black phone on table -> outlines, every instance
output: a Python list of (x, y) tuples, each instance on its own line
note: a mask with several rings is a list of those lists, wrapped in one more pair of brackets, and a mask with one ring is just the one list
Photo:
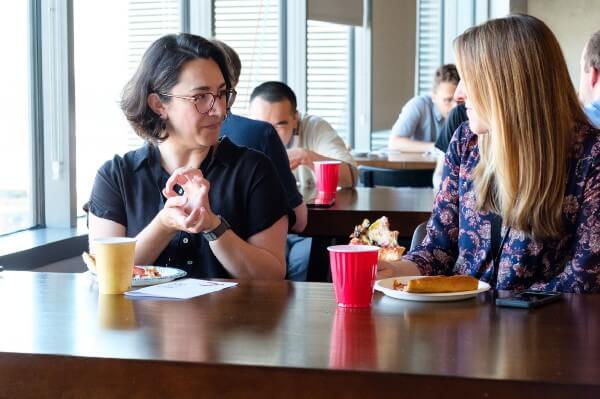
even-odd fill
[(536, 308), (556, 301), (562, 299), (562, 293), (529, 290), (527, 291), (521, 292), (505, 298), (496, 298), (496, 306), (524, 308)]

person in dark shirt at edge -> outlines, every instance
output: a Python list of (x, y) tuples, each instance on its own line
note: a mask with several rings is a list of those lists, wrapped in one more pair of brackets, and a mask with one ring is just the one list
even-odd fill
[[(299, 233), (303, 231), (307, 223), (307, 207), (298, 189), (295, 178), (291, 170), (287, 152), (277, 133), (271, 124), (265, 122), (243, 117), (229, 112), (221, 130), (221, 134), (227, 137), (237, 145), (244, 146), (263, 152), (272, 161), (285, 189), (289, 207), (294, 211), (290, 218), (290, 233), (286, 243), (287, 279), (297, 281), (306, 281), (311, 245), (311, 237), (301, 237), (293, 233)], [(239, 56), (233, 48), (220, 40), (212, 39), (213, 43), (223, 52), (229, 68), (233, 88), (238, 84), (242, 66)], [(295, 223), (291, 220), (295, 217)]]
[(123, 91), (121, 108), (136, 133), (147, 142), (143, 147), (107, 161), (97, 172), (88, 206), (90, 244), (96, 238), (111, 236), (136, 237), (135, 264), (182, 267), (192, 278), (283, 279), (285, 275), (285, 245), (289, 211), (284, 190), (271, 161), (261, 152), (235, 145), (226, 137), (219, 137), (222, 123), (237, 94), (231, 85), (227, 65), (222, 53), (213, 43), (199, 36), (183, 33), (163, 36), (152, 44), (145, 53), (136, 72)]
[(438, 191), (442, 176), (444, 159), (451, 139), (454, 133), (463, 122), (468, 121), (468, 118), (465, 105), (464, 103), (460, 103), (451, 110), (434, 145), (435, 149), (436, 163), (436, 167), (432, 177), (434, 190)]

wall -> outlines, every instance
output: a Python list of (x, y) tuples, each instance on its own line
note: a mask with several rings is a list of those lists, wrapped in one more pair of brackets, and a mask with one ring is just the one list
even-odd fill
[(589, 36), (594, 32), (600, 29), (600, 2), (596, 0), (529, 0), (527, 3), (527, 12), (532, 15), (537, 17), (544, 21), (553, 31), (558, 38), (565, 56), (571, 77), (576, 87), (578, 86), (579, 78), (579, 63), (582, 49)]
[(397, 118), (402, 106), (414, 95), (415, 75), (416, 39), (416, 0), (372, 0), (372, 130), (379, 130), (390, 129)]
[[(413, 96), (414, 92), (416, 45), (416, 0), (372, 0), (372, 131), (390, 129), (405, 102)], [(501, 1), (503, 7), (499, 10), (491, 6), (490, 13), (493, 17), (502, 16), (508, 6), (512, 12), (526, 12), (545, 21), (557, 36), (565, 55), (571, 76), (577, 88), (579, 77), (579, 61), (582, 48), (586, 40), (592, 33), (600, 28), (600, 0), (510, 0), (508, 5)]]

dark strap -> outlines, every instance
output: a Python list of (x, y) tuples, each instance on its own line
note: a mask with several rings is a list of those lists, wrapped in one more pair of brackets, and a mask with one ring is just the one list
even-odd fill
[(503, 238), (501, 233), (502, 227), (502, 218), (499, 214), (491, 213), (492, 218), (491, 223), (491, 243), (492, 257), (493, 265), (492, 276), (489, 282), (492, 287), (496, 286), (499, 269), (500, 260), (502, 252), (502, 248), (507, 239), (510, 232), (510, 227), (506, 229), (507, 230)]
[(492, 257), (495, 267), (496, 265), (496, 260), (499, 260), (499, 254), (501, 247), (501, 239), (502, 217), (499, 215), (494, 213), (490, 213), (492, 218), (491, 223), (491, 241)]

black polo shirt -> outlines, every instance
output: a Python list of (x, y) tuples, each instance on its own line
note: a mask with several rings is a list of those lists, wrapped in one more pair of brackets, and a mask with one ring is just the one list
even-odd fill
[[(251, 149), (236, 146), (227, 138), (222, 138), (217, 146), (212, 148), (199, 168), (210, 183), (209, 199), (212, 211), (226, 219), (236, 234), (244, 240), (269, 227), (290, 211), (282, 185), (271, 161), (263, 154)], [(88, 206), (90, 212), (96, 216), (127, 226), (127, 237), (133, 237), (146, 227), (163, 207), (166, 200), (161, 191), (170, 175), (160, 166), (160, 152), (156, 146), (148, 144), (121, 157), (116, 156), (101, 167), (97, 173)], [(231, 277), (214, 255), (202, 234), (191, 234), (179, 231), (156, 260), (154, 265), (178, 267), (186, 271), (190, 277)]]

